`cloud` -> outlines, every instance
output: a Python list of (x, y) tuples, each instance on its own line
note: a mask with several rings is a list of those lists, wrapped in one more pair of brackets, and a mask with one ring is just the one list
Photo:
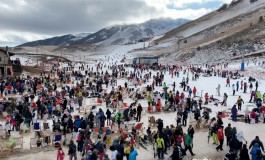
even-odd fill
[(15, 43), (19, 44), (28, 41), (46, 38), (52, 36), (57, 36), (65, 34), (88, 32), (94, 32), (110, 25), (134, 23), (140, 23), (153, 18), (167, 17), (176, 18), (182, 18), (195, 19), (213, 10), (212, 8), (184, 9), (176, 9), (167, 7), (169, 4), (181, 7), (188, 4), (195, 3), (203, 3), (209, 1), (222, 1), (220, 0), (43, 0), (39, 1), (33, 0), (1, 0), (0, 9), (0, 46), (4, 43)]

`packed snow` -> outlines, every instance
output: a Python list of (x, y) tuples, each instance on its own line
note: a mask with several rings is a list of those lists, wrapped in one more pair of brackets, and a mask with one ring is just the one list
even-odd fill
[[(184, 74), (181, 70), (179, 78), (175, 76), (172, 77), (170, 73), (166, 71), (164, 80), (171, 91), (173, 82), (176, 82), (176, 89), (181, 93), (183, 89), (180, 87), (180, 83), (183, 77), (189, 77), (190, 80), (188, 84), (191, 88), (196, 87), (197, 89), (197, 95), (204, 97), (204, 93), (208, 93), (210, 97), (212, 95), (221, 102), (223, 99), (223, 94), (227, 92), (228, 96), (227, 106), (220, 105), (216, 106), (211, 103), (208, 105), (202, 105), (212, 109), (210, 116), (211, 118), (216, 116), (219, 111), (223, 111), (230, 112), (230, 108), (236, 103), (238, 96), (241, 96), (245, 102), (242, 107), (242, 111), (238, 112), (244, 114), (245, 107), (251, 108), (255, 103), (248, 103), (250, 96), (249, 88), (247, 89), (247, 93), (244, 93), (240, 88), (233, 97), (232, 93), (232, 84), (234, 84), (238, 81), (248, 82), (248, 76), (251, 75), (259, 81), (259, 90), (262, 94), (265, 93), (265, 77), (260, 75), (254, 74), (260, 65), (250, 61), (246, 68), (246, 72), (239, 72), (245, 75), (243, 78), (237, 79), (231, 79), (231, 86), (226, 88), (226, 78), (214, 76), (206, 77), (202, 76), (197, 80), (193, 82), (191, 72)], [(210, 139), (210, 143), (208, 143), (208, 132), (196, 131), (194, 137), (193, 144), (194, 142), (193, 152), (197, 155), (192, 156), (188, 153), (184, 158), (185, 160), (196, 159), (205, 159), (222, 160), (229, 149), (226, 145), (226, 140), (224, 143), (224, 150), (217, 152), (213, 143), (212, 138)], [(99, 60), (97, 62), (93, 61), (94, 64), (99, 62), (103, 64), (111, 65), (117, 62), (121, 65), (120, 61), (126, 54), (125, 58), (134, 56), (127, 52), (133, 49), (141, 48), (143, 44), (136, 44), (138, 45), (124, 46), (113, 46), (113, 48), (110, 52), (106, 52), (100, 55), (92, 55), (92, 58)], [(236, 127), (238, 131), (243, 131), (245, 138), (249, 145), (252, 140), (258, 135), (263, 142), (265, 142), (265, 128), (262, 122), (255, 124), (249, 124), (242, 122), (233, 122), (227, 117), (223, 118), (224, 126), (225, 128), (231, 122), (232, 127)], [(14, 155), (10, 154), (8, 158), (3, 158), (8, 160), (26, 159), (31, 160), (38, 158), (38, 160), (55, 159), (57, 151), (55, 150), (49, 151), (45, 150), (37, 153), (32, 153), (29, 149), (29, 139), (35, 135), (31, 133), (24, 136), (23, 151)], [(150, 114), (148, 113), (141, 118), (145, 128), (144, 131), (145, 134), (148, 126), (148, 116), (154, 116), (156, 119), (161, 118), (164, 123), (164, 127), (172, 124), (176, 126), (176, 112), (162, 112)], [(146, 150), (141, 147), (135, 147), (139, 154), (137, 157), (138, 160), (149, 160), (158, 159), (153, 157), (153, 152), (151, 144)], [(240, 70), (240, 62), (235, 62), (224, 68), (223, 64), (215, 66), (214, 70), (226, 70), (235, 72), (236, 70)], [(219, 83), (221, 86), (221, 96), (217, 96), (216, 89)], [(147, 109), (147, 100), (140, 100), (139, 103), (141, 103), (144, 109)], [(192, 121), (194, 121), (193, 113), (189, 113), (188, 120), (188, 124)], [(152, 78), (146, 83), (137, 87), (139, 88), (152, 84)], [(118, 79), (117, 85), (124, 85), (125, 79)], [(172, 153), (172, 146), (165, 157), (167, 159)], [(133, 102), (129, 97), (123, 100), (129, 104)], [(19, 57), (23, 63), (30, 60), (24, 57)], [(161, 92), (163, 91), (162, 87), (155, 87), (155, 91)], [(106, 111), (105, 102), (104, 105), (96, 107), (101, 108)], [(81, 64), (77, 63), (75, 66), (76, 71)], [(63, 147), (64, 152), (67, 153), (68, 147)], [(187, 127), (183, 127), (183, 131), (187, 133)], [(18, 136), (17, 132), (12, 133), (13, 136)], [(61, 64), (62, 68), (68, 64)], [(162, 98), (162, 105), (166, 101)], [(205, 66), (199, 66), (203, 69), (206, 69)], [(159, 59), (162, 64), (164, 59)], [(131, 71), (131, 68), (126, 68), (126, 70)], [(90, 62), (88, 66), (94, 66)], [(152, 75), (157, 74), (153, 70)], [(88, 98), (85, 102), (90, 103)], [(251, 69), (251, 74), (247, 71)], [(141, 74), (149, 73), (145, 71)], [(185, 97), (189, 93), (185, 92)], [(108, 57), (111, 59), (107, 62)], [(109, 86), (108, 93), (111, 89)], [(152, 130), (156, 130), (156, 128), (152, 128)], [(110, 155), (110, 151), (106, 153)], [(77, 80), (73, 82), (76, 84)], [(181, 67), (185, 68), (187, 67), (183, 66)], [(106, 68), (102, 69), (106, 71)], [(77, 110), (76, 112), (73, 114), (77, 114)], [(67, 154), (66, 159), (68, 159)]]

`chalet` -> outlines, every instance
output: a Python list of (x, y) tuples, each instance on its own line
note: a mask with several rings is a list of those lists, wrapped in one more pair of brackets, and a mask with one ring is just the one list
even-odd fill
[(10, 54), (8, 53), (8, 49), (6, 46), (6, 50), (5, 50), (1, 48), (0, 49), (0, 77), (4, 76), (13, 75), (12, 66), (12, 64), (10, 58)]

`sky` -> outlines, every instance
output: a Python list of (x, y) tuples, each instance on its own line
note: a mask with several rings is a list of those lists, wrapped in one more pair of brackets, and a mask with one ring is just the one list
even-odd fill
[(0, 0), (0, 46), (15, 46), (25, 42), (37, 40), (68, 34), (89, 33), (93, 33), (105, 27), (121, 24), (126, 24), (141, 23), (148, 20), (156, 18), (183, 18), (193, 20), (214, 10), (221, 6), (224, 3), (229, 3), (233, 0)]

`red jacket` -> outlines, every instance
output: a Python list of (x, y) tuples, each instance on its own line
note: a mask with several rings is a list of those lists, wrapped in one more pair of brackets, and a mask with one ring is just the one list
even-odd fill
[(209, 97), (207, 93), (205, 94), (205, 98), (207, 101)]
[(184, 99), (185, 97), (184, 93), (182, 92), (180, 96), (180, 99)]
[(198, 91), (197, 90), (194, 86), (193, 90), (193, 94), (194, 94)]
[(223, 140), (224, 138), (224, 133), (222, 128), (220, 128), (219, 130), (218, 128), (217, 134), (218, 140)]
[(64, 160), (64, 155), (65, 155), (63, 151), (62, 150), (58, 150), (57, 155), (57, 160)]

